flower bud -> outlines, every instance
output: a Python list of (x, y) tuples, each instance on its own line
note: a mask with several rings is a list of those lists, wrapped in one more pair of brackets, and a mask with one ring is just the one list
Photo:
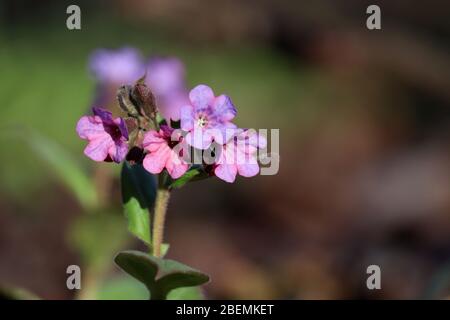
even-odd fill
[(131, 99), (142, 115), (147, 118), (152, 120), (156, 118), (157, 110), (155, 98), (152, 92), (146, 85), (144, 82), (145, 76), (136, 82), (131, 92)]
[(132, 87), (129, 85), (124, 85), (119, 88), (117, 92), (117, 98), (119, 105), (122, 110), (128, 114), (128, 116), (136, 118), (139, 116), (139, 112), (137, 108), (133, 102), (131, 101), (131, 97)]

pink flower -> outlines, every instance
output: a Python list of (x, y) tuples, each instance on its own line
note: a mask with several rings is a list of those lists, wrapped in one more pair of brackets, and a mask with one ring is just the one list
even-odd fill
[(93, 108), (94, 116), (84, 116), (78, 121), (76, 129), (80, 138), (90, 141), (84, 151), (85, 155), (95, 161), (112, 161), (119, 163), (124, 160), (128, 151), (127, 143), (128, 137), (128, 132), (124, 120), (120, 118), (113, 119), (111, 112), (100, 108)]
[[(174, 133), (173, 129), (167, 126), (161, 126), (160, 132), (153, 130), (146, 133), (144, 137), (143, 144), (144, 149), (148, 152), (143, 161), (144, 168), (151, 173), (156, 174), (161, 173), (165, 167), (172, 178), (176, 179), (182, 176), (188, 169), (188, 165), (182, 157), (182, 153), (185, 149), (183, 138), (178, 130)], [(180, 148), (183, 148), (180, 153)]]
[(216, 176), (225, 181), (230, 183), (234, 182), (237, 174), (246, 177), (251, 177), (257, 175), (259, 172), (259, 165), (257, 161), (257, 152), (258, 148), (265, 148), (267, 143), (265, 138), (257, 134), (255, 130), (237, 129), (233, 138), (223, 145), (220, 155), (215, 165), (214, 172)]
[(215, 97), (211, 88), (205, 85), (199, 85), (190, 91), (189, 96), (190, 104), (183, 106), (180, 113), (181, 129), (188, 132), (186, 139), (187, 143), (192, 146), (199, 149), (207, 149), (211, 144), (214, 141), (220, 144), (225, 144), (226, 140), (226, 129), (235, 129), (237, 126), (230, 122), (235, 116), (237, 112), (229, 97), (225, 95)]

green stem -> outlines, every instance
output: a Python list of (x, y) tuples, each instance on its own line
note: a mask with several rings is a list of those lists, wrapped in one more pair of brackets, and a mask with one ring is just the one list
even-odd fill
[(164, 227), (166, 212), (170, 194), (169, 190), (163, 188), (159, 188), (156, 196), (155, 207), (155, 214), (153, 224), (153, 253), (155, 257), (161, 257), (161, 246), (163, 242)]

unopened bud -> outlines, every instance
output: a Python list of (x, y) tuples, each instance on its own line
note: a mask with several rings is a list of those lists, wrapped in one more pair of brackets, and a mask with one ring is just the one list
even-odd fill
[(124, 85), (119, 88), (117, 92), (117, 98), (120, 108), (125, 112), (131, 117), (135, 117), (135, 118), (139, 116), (139, 112), (135, 105), (131, 100), (131, 96), (132, 88), (130, 85)]
[(157, 113), (157, 109), (156, 105), (155, 98), (152, 92), (146, 85), (144, 82), (145, 76), (136, 82), (131, 92), (131, 99), (135, 104), (138, 109), (143, 116), (149, 119), (155, 119)]

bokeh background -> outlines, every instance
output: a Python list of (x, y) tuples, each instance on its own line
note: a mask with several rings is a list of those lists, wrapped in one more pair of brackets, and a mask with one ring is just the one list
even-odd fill
[[(448, 3), (444, 1), (376, 1), (382, 11), (382, 30), (369, 31), (366, 27), (368, 1), (193, 0), (40, 1), (4, 0), (0, 4), (0, 282), (2, 288), (22, 288), (45, 299), (102, 298), (140, 298), (143, 290), (114, 267), (112, 256), (122, 248), (143, 248), (128, 234), (120, 206), (119, 167), (107, 163), (96, 165), (81, 154), (85, 144), (76, 136), (75, 125), (80, 116), (87, 112), (96, 96), (96, 83), (88, 69), (88, 57), (97, 48), (135, 47), (145, 56), (176, 56), (185, 63), (188, 87), (206, 82), (218, 93), (229, 93), (238, 109), (237, 124), (244, 127), (280, 128), (280, 172), (274, 176), (260, 176), (230, 184), (217, 180), (199, 181), (173, 193), (167, 219), (167, 240), (171, 245), (168, 256), (211, 274), (212, 282), (203, 288), (206, 298), (244, 299), (443, 298), (450, 297), (450, 79)], [(66, 266), (73, 264), (82, 266), (83, 288), (79, 293), (66, 289)], [(369, 291), (366, 287), (366, 268), (375, 263), (382, 269), (382, 290)], [(66, 26), (68, 4), (80, 5), (82, 30), (69, 31)], [(101, 200), (92, 201), (94, 191)]]

